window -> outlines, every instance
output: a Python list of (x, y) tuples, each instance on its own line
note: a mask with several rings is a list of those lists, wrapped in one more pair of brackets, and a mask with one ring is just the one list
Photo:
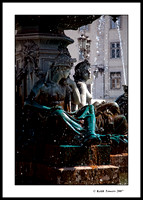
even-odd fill
[(110, 58), (112, 59), (113, 58), (120, 58), (121, 57), (120, 52), (120, 42), (113, 42), (115, 43), (111, 43), (110, 46), (111, 51), (110, 56), (111, 54)]
[(122, 16), (118, 17), (118, 21), (119, 22), (115, 22), (112, 20), (112, 16), (110, 19), (110, 28), (113, 29), (117, 29), (117, 23), (119, 23), (118, 24), (121, 29), (121, 17)]
[(120, 89), (121, 87), (121, 72), (111, 72), (110, 75), (111, 84), (110, 87), (112, 89)]

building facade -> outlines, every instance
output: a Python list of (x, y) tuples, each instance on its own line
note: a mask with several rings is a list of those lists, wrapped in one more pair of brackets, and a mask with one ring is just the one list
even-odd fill
[[(90, 62), (92, 71), (92, 77), (89, 82), (90, 86), (89, 88), (92, 93), (93, 99), (105, 99), (113, 101), (124, 92), (122, 85), (128, 85), (128, 15), (122, 15), (118, 16), (116, 21), (110, 16), (103, 16), (96, 20), (91, 24), (86, 25), (81, 27), (77, 30), (73, 31), (74, 30), (66, 30), (65, 33), (66, 35), (74, 40), (74, 43), (68, 46), (68, 49), (72, 57), (72, 58), (76, 58), (76, 62), (74, 66), (80, 62), (86, 59)], [(74, 71), (74, 67), (71, 73), (71, 78), (73, 78)]]

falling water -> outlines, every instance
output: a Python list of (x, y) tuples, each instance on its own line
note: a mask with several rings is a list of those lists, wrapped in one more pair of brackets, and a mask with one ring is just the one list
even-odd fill
[(102, 61), (103, 63), (103, 59), (104, 55), (103, 57), (104, 52), (103, 43), (103, 35), (104, 33), (105, 19), (103, 14), (99, 19), (99, 24), (97, 29), (98, 29), (96, 38), (97, 42), (96, 41), (97, 55), (98, 55), (97, 59), (97, 63), (99, 64), (103, 64)]
[[(104, 35), (105, 31), (104, 33), (105, 27), (105, 17), (103, 14), (99, 19), (97, 23), (98, 23), (96, 37), (96, 55), (94, 59), (94, 63), (96, 67), (97, 68), (93, 69), (97, 71), (97, 75), (96, 73), (97, 76), (99, 71), (99, 68), (103, 68), (104, 70)], [(92, 96), (95, 98), (103, 98), (104, 96), (104, 92), (105, 94), (104, 89), (105, 91), (104, 86), (104, 75), (102, 76), (98, 76), (98, 83), (100, 80), (102, 83), (100, 85), (95, 83), (95, 81), (92, 86), (93, 87), (92, 90)], [(104, 71), (103, 73), (105, 73)]]
[(125, 67), (124, 62), (123, 48), (122, 45), (121, 36), (119, 24), (119, 21), (118, 20), (116, 21), (118, 33), (120, 42), (121, 54), (122, 63), (123, 67), (123, 71), (124, 81), (125, 86), (127, 84), (126, 79)]

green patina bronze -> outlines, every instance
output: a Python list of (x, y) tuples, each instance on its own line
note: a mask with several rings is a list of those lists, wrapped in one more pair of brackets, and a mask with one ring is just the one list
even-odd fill
[[(115, 141), (118, 145), (120, 142), (127, 143), (128, 143), (128, 140), (126, 136), (125, 135), (117, 134), (110, 134), (104, 135), (96, 134), (95, 129), (96, 119), (94, 110), (94, 106), (92, 105), (85, 106), (81, 109), (75, 112), (67, 112), (63, 110), (61, 106), (49, 107), (41, 105), (34, 101), (30, 102), (32, 101), (27, 100), (25, 103), (25, 106), (32, 106), (39, 109), (45, 110), (49, 111), (47, 113), (48, 116), (61, 116), (62, 118), (71, 129), (77, 134), (84, 138), (84, 140), (83, 140), (85, 143), (89, 141), (90, 140), (92, 140), (96, 142), (98, 141), (100, 143), (106, 137), (110, 138), (109, 140)], [(83, 128), (80, 121), (83, 120), (81, 119), (85, 120), (85, 125)], [(62, 145), (65, 147), (71, 147), (71, 145)]]
[[(54, 136), (58, 136), (59, 144), (63, 144), (63, 141), (69, 139), (67, 144), (71, 144), (70, 134), (73, 134), (76, 141), (82, 145), (85, 144), (97, 144), (110, 143), (111, 139), (115, 143), (127, 143), (127, 137), (120, 133), (115, 134), (112, 131), (101, 133), (95, 129), (100, 127), (98, 127), (98, 117), (96, 116), (101, 110), (94, 106), (90, 104), (91, 96), (89, 92), (87, 87), (86, 82), (90, 77), (90, 63), (86, 60), (80, 63), (76, 67), (76, 73), (74, 77), (76, 81), (75, 82), (69, 78), (69, 74), (72, 66), (72, 61), (70, 55), (66, 54), (59, 53), (57, 57), (47, 73), (46, 78), (38, 81), (34, 86), (28, 98), (25, 103), (25, 106), (30, 106), (39, 109), (38, 111), (39, 113), (44, 111), (44, 117), (45, 119), (43, 127), (50, 118), (52, 118), (53, 122), (59, 121), (60, 128), (55, 124), (58, 128), (53, 130), (55, 131), (51, 130), (56, 127), (51, 123), (47, 132), (46, 126), (45, 128), (45, 134), (50, 135), (50, 131), (52, 134), (49, 139)], [(117, 130), (121, 131), (122, 129), (118, 129), (121, 124), (121, 120), (116, 120), (116, 125), (118, 128)], [(74, 105), (78, 105), (78, 109), (72, 110), (70, 106), (72, 102)], [(103, 110), (106, 110), (106, 104), (102, 106)], [(71, 131), (67, 133), (66, 129)], [(122, 121), (125, 121), (123, 117), (122, 116)], [(96, 114), (94, 113), (96, 109)], [(113, 128), (116, 129), (116, 127)], [(74, 145), (76, 144), (72, 143)]]
[[(75, 112), (67, 112), (63, 110), (61, 106), (48, 107), (46, 106), (41, 105), (38, 103), (34, 101), (27, 100), (25, 103), (25, 106), (31, 106), (40, 109), (48, 111), (47, 114), (49, 116), (61, 116), (62, 118), (71, 129), (77, 134), (83, 137), (84, 138), (84, 142), (87, 142), (88, 140), (92, 140), (94, 139), (98, 141), (100, 141), (101, 140), (100, 135), (95, 133), (95, 128), (96, 120), (95, 116), (94, 107), (93, 105), (88, 105), (83, 107), (82, 109)], [(85, 124), (83, 128), (83, 125), (82, 127), (81, 120), (85, 120)]]

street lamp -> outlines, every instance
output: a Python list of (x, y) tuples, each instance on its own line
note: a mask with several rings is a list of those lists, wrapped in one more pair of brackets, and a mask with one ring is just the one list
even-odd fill
[(80, 48), (82, 50), (86, 49), (86, 36), (82, 34), (78, 39)]
[(90, 51), (90, 47), (91, 39), (90, 41), (89, 37), (87, 37), (86, 42), (86, 49), (88, 54)]
[(89, 56), (90, 49), (90, 45), (91, 41), (88, 36), (85, 36), (85, 34), (84, 34), (80, 35), (80, 37), (78, 38), (79, 46), (80, 54), (84, 55), (83, 56), (83, 59), (86, 59), (84, 58), (89, 59), (90, 55)]

